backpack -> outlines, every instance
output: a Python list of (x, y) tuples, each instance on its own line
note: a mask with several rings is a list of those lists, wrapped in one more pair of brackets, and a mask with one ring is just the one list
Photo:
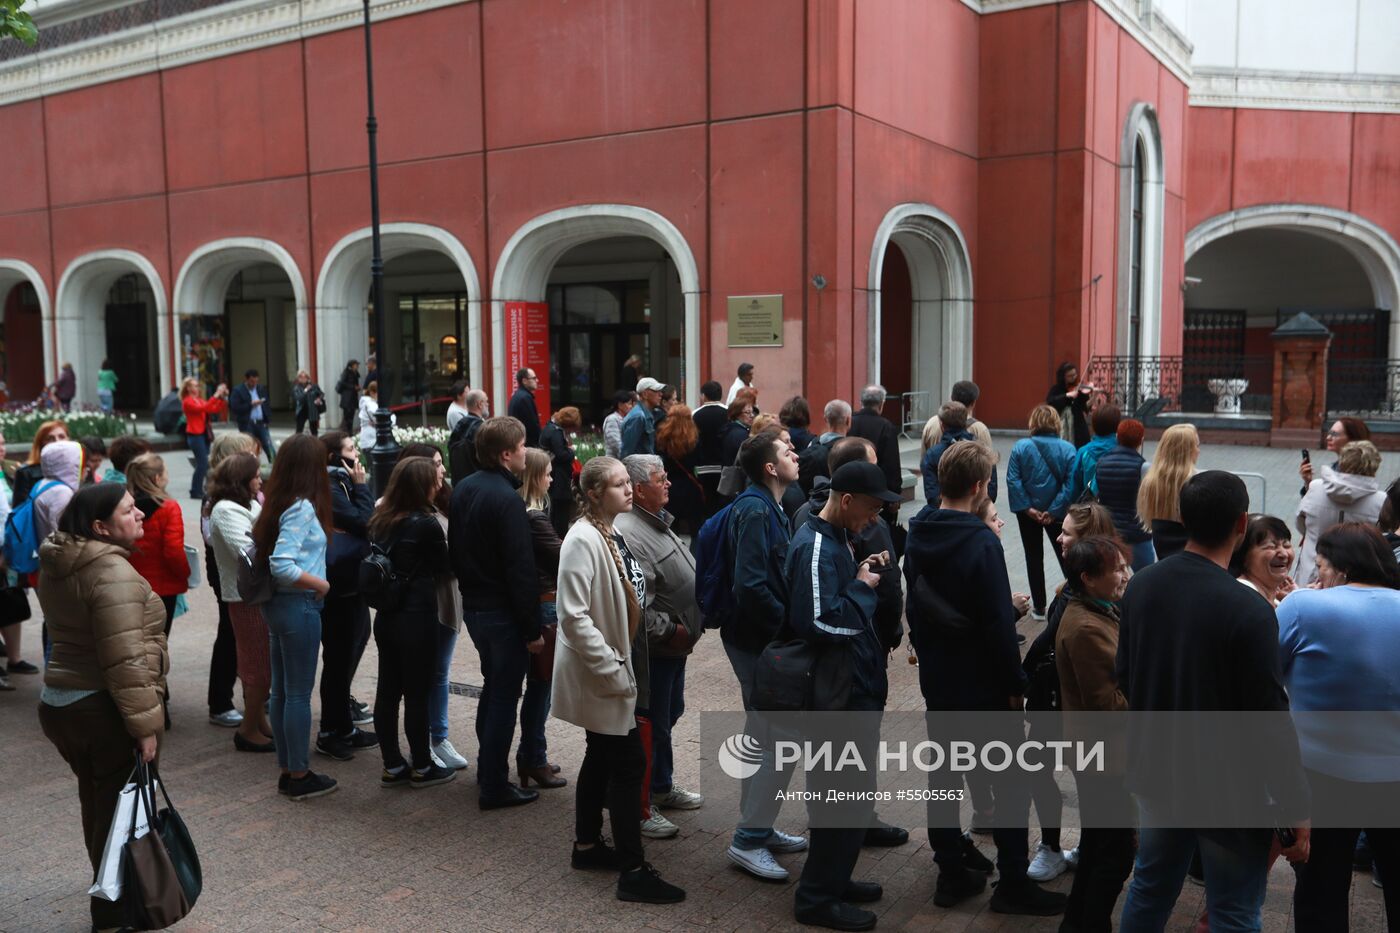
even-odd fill
[(182, 403), (177, 391), (171, 391), (157, 403), (153, 413), (153, 425), (156, 431), (163, 434), (175, 434), (180, 432), (180, 422), (183, 417)]
[(249, 547), (239, 552), (239, 562), (237, 570), (237, 590), (242, 601), (248, 605), (259, 605), (270, 602), (275, 592), (268, 560), (259, 558), (254, 544)]
[(47, 490), (61, 483), (57, 480), (49, 480), (38, 485), (23, 503), (10, 512), (5, 523), (5, 536), (3, 552), (7, 565), (19, 575), (34, 574), (39, 568), (37, 549), (39, 545), (33, 509), (36, 502)]
[(371, 542), (369, 554), (362, 559), (359, 565), (357, 588), (359, 594), (371, 608), (382, 610), (395, 602), (400, 588), (401, 577), (395, 570), (388, 551), (378, 544)]
[[(736, 609), (733, 594), (733, 560), (729, 545), (728, 520), (731, 510), (740, 499), (764, 495), (757, 491), (745, 491), (703, 523), (696, 537), (696, 599), (707, 629), (718, 628)], [(770, 526), (776, 521), (770, 508)]]
[(814, 439), (798, 456), (799, 472), (798, 483), (805, 496), (809, 497), (816, 477), (829, 477), (828, 460), (830, 452), (836, 441), (834, 440), (824, 444)]
[(484, 420), (476, 416), (468, 416), (461, 419), (454, 428), (449, 438), (448, 444), (450, 477), (453, 485), (478, 470), (475, 448), (475, 436)]

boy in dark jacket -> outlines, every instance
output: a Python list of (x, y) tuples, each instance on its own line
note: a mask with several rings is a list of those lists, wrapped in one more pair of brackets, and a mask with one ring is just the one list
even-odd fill
[[(936, 507), (942, 495), (939, 478), (939, 461), (951, 445), (960, 441), (977, 441), (968, 428), (969, 415), (966, 406), (959, 402), (951, 401), (942, 406), (938, 414), (943, 430), (938, 442), (929, 448), (920, 464), (926, 501), (930, 505)], [(998, 489), (995, 466), (993, 466), (985, 496), (996, 502)]]
[[(893, 568), (888, 550), (856, 563), (849, 538), (877, 520), (882, 506), (899, 501), (899, 496), (889, 490), (880, 467), (861, 458), (833, 469), (827, 503), (793, 535), (784, 568), (790, 594), (788, 625), (796, 637), (843, 656), (851, 675), (851, 692), (843, 711), (881, 711), (887, 697), (886, 653), (875, 630), (876, 592), (882, 570)], [(811, 831), (811, 849), (794, 896), (797, 921), (840, 929), (868, 929), (874, 926), (875, 914), (847, 903), (874, 901), (883, 893), (877, 884), (852, 882), (851, 877), (866, 831), (864, 827), (841, 828), (814, 826)], [(863, 823), (873, 822), (873, 804), (863, 805)], [(809, 787), (822, 781), (823, 775), (809, 773)]]
[[(910, 640), (919, 657), (920, 686), (929, 710), (1004, 711), (1021, 709), (1025, 682), (1015, 630), (1015, 615), (1001, 541), (974, 512), (985, 494), (993, 472), (995, 453), (976, 441), (954, 442), (942, 455), (937, 469), (943, 507), (926, 506), (910, 523), (905, 562)], [(1027, 878), (1029, 786), (1012, 769), (992, 775), (998, 822), (994, 831), (1000, 880), (990, 902), (995, 912), (1040, 915), (1063, 913), (1066, 896), (1045, 891)], [(984, 890), (986, 877), (970, 869), (955, 805), (929, 804), (930, 840), (940, 870), (934, 903), (948, 908)], [(975, 627), (973, 632), (954, 631), (925, 616), (916, 593), (920, 579)], [(1005, 739), (1017, 744), (1024, 739), (1024, 729), (1018, 729)]]

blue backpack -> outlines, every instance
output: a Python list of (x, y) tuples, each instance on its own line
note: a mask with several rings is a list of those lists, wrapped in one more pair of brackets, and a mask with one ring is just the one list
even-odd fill
[[(747, 490), (704, 522), (696, 537), (696, 597), (706, 628), (717, 628), (731, 615), (736, 607), (733, 595), (733, 558), (729, 547), (728, 519), (733, 506), (744, 497), (764, 497), (758, 490)], [(770, 513), (770, 528), (774, 520)]]
[(10, 569), (21, 575), (35, 573), (39, 568), (37, 553), (38, 541), (33, 509), (35, 503), (45, 491), (60, 484), (58, 480), (49, 480), (36, 487), (26, 500), (10, 512), (5, 523), (5, 536), (3, 550), (5, 560)]

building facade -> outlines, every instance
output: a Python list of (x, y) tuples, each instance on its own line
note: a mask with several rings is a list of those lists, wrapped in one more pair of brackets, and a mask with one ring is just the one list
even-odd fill
[[(1063, 360), (1179, 358), (1187, 349), (1191, 311), (1234, 311), (1242, 348), (1254, 347), (1280, 307), (1393, 312), (1400, 275), (1400, 26), (1390, 0), (1359, 0), (1348, 24), (1325, 14), (1327, 56), (1297, 73), (1298, 50), (1274, 49), (1278, 6), (1257, 0), (763, 0), (384, 0), (373, 4), (387, 323), (393, 401), (440, 395), (457, 378), (486, 388), (501, 411), (519, 362), (549, 369), (550, 398), (598, 421), (630, 355), (692, 400), (707, 378), (728, 384), (741, 361), (755, 364), (761, 407), (775, 410), (790, 395), (852, 398), (866, 381), (882, 382), (920, 417), (969, 375), (984, 387), (978, 416), (996, 425), (1021, 425)], [(348, 0), (61, 0), (38, 8), (40, 47), (0, 46), (0, 131), (10, 168), (0, 195), (0, 279), (6, 378), (12, 398), (30, 397), (72, 361), (83, 399), (95, 399), (95, 372), (105, 359), (122, 375), (117, 404), (138, 411), (188, 373), (212, 382), (258, 368), (279, 400), (300, 368), (329, 387), (347, 361), (371, 352), (369, 208), (361, 6)]]

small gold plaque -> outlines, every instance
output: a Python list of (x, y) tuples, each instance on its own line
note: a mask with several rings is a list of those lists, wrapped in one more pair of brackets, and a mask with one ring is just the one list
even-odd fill
[(751, 295), (747, 296), (732, 296), (728, 297), (728, 347), (761, 346), (783, 346), (783, 295)]

